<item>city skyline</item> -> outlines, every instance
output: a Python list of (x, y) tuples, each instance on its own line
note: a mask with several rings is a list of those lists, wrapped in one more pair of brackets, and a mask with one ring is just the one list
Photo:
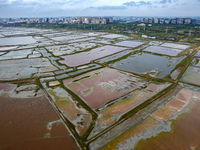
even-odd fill
[(184, 16), (188, 17), (193, 16), (197, 16), (200, 12), (199, 8), (200, 6), (200, 0), (193, 0), (189, 1), (183, 0), (137, 0), (133, 1), (129, 0), (108, 0), (110, 1), (102, 0), (66, 0), (68, 1), (61, 0), (57, 1), (51, 0), (47, 1), (47, 0), (1, 0), (0, 9), (0, 18), (19, 17), (48, 17), (71, 16), (159, 16)]

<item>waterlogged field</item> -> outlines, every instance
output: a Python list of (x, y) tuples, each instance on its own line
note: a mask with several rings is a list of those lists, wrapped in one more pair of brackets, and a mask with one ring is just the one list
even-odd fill
[(198, 111), (200, 96), (200, 70), (199, 47), (195, 45), (176, 43), (167, 43), (164, 41), (159, 41), (139, 40), (132, 37), (116, 34), (98, 32), (62, 30), (2, 27), (0, 29), (0, 114), (0, 145), (1, 149), (46, 149), (53, 150), (58, 148), (71, 150), (80, 149), (88, 150), (111, 149), (197, 149), (200, 147), (199, 127), (200, 129), (199, 109)]

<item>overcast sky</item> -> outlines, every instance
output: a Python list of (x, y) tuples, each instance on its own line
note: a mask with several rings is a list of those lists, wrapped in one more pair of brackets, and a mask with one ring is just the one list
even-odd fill
[(15, 17), (49, 17), (72, 16), (172, 16), (176, 17), (181, 16), (199, 16), (200, 12), (200, 0), (133, 0), (135, 1), (129, 0), (0, 0), (0, 18)]

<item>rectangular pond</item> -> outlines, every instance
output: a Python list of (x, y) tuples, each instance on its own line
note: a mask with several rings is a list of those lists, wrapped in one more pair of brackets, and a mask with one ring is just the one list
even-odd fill
[(98, 108), (109, 101), (119, 97), (128, 92), (145, 87), (148, 82), (149, 81), (143, 81), (142, 79), (127, 73), (113, 69), (107, 68), (104, 68), (89, 72), (71, 79), (67, 79), (63, 81), (65, 86), (70, 89), (82, 98), (90, 107), (94, 109)]
[(88, 42), (82, 42), (80, 43), (75, 43), (63, 45), (61, 45), (46, 47), (49, 51), (50, 51), (56, 56), (62, 55), (65, 54), (73, 54), (73, 53), (82, 51), (93, 48), (101, 44), (92, 43)]
[(195, 56), (200, 57), (200, 49), (195, 55)]
[(189, 46), (190, 45), (185, 45), (172, 43), (165, 43), (160, 46), (166, 47), (175, 48), (184, 50), (188, 48)]
[(29, 44), (36, 43), (37, 39), (36, 41), (33, 37), (32, 39), (32, 36), (24, 36), (20, 37), (14, 37), (0, 38), (0, 46), (4, 46), (17, 45), (25, 45)]
[(124, 35), (114, 34), (110, 34), (101, 36), (100, 37), (112, 39), (115, 38), (126, 37)]
[(167, 55), (171, 56), (175, 56), (179, 54), (179, 53), (183, 51), (181, 50), (175, 49), (163, 47), (157, 46), (151, 46), (149, 47), (148, 47), (142, 51), (145, 51), (155, 53)]
[(184, 59), (184, 57), (172, 58), (173, 57), (161, 56), (153, 55), (145, 53), (137, 53), (139, 54), (132, 55), (127, 58), (124, 59), (116, 62), (112, 64), (110, 64), (110, 66), (115, 68), (131, 72), (141, 74), (147, 74), (154, 77), (161, 78), (162, 78), (168, 75), (176, 66), (178, 64)]
[(184, 74), (181, 79), (181, 81), (197, 85), (200, 85), (200, 68), (196, 67), (190, 67), (192, 66), (188, 67), (188, 68)]
[(144, 42), (132, 41), (124, 41), (117, 43), (114, 45), (121, 46), (129, 47), (133, 48), (138, 46), (144, 44)]
[(91, 50), (91, 51), (79, 53), (71, 55), (61, 56), (64, 60), (62, 60), (59, 62), (66, 64), (68, 66), (72, 67), (81, 65), (89, 63), (92, 59), (93, 60), (109, 55), (125, 50), (126, 48), (119, 47), (115, 46), (105, 46), (97, 48)]

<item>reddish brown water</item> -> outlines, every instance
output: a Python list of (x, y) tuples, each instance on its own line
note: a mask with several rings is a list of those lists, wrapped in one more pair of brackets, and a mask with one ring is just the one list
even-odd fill
[[(128, 82), (128, 79), (131, 80), (131, 78), (121, 73), (116, 70), (112, 69), (105, 68), (100, 70), (99, 70), (86, 74), (76, 77), (73, 80), (81, 79), (79, 78), (86, 77), (86, 78), (78, 81), (78, 83), (76, 82), (70, 83), (68, 82), (73, 81), (70, 79), (64, 80), (64, 84), (68, 86), (73, 91), (85, 100), (90, 107), (95, 109), (98, 108), (107, 102), (111, 100), (119, 97), (125, 93), (126, 93), (136, 88), (136, 86), (134, 87), (128, 87), (121, 90), (116, 91), (112, 90), (122, 85), (126, 86), (126, 82)], [(80, 89), (84, 90), (85, 87), (85, 90), (91, 88), (89, 89), (94, 89), (90, 95), (86, 96), (82, 95)], [(106, 85), (105, 86), (101, 85), (102, 83)], [(95, 77), (95, 74), (99, 74), (97, 75)], [(124, 79), (125, 80), (120, 80), (120, 79)], [(91, 77), (87, 77), (89, 75)], [(107, 87), (109, 88), (104, 88)]]
[(200, 150), (200, 118), (199, 120), (200, 112), (200, 108), (199, 110), (200, 105), (200, 101), (195, 101), (190, 105), (188, 114), (182, 114), (177, 120), (173, 122), (172, 128), (172, 132), (170, 133), (164, 133), (152, 139), (150, 139), (146, 141), (141, 142), (137, 145), (137, 149), (140, 150), (187, 150), (191, 150), (190, 147), (196, 149)]
[[(0, 98), (0, 140), (0, 149), (5, 150), (35, 150), (44, 149), (53, 150), (57, 149), (62, 150), (74, 150), (78, 148), (73, 138), (69, 134), (69, 133), (65, 127), (61, 122), (54, 123), (51, 129), (47, 129), (47, 123), (58, 120), (59, 118), (48, 101), (44, 95), (38, 98), (25, 98), (27, 99), (12, 98), (8, 96), (8, 92), (7, 94), (4, 93)], [(6, 84), (1, 84), (0, 87), (6, 89), (8, 85)], [(4, 90), (7, 91), (9, 90)]]
[(97, 48), (87, 52), (78, 53), (73, 55), (62, 56), (62, 58), (65, 60), (60, 61), (68, 66), (72, 67), (82, 65), (88, 63), (92, 60), (93, 60), (109, 55), (125, 50), (126, 48), (119, 47), (115, 46), (102, 46), (104, 47)]

